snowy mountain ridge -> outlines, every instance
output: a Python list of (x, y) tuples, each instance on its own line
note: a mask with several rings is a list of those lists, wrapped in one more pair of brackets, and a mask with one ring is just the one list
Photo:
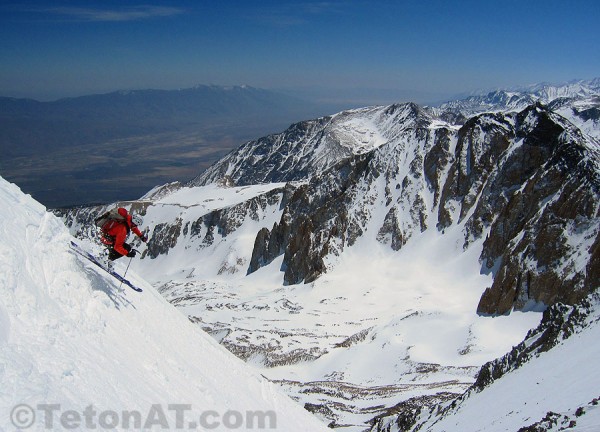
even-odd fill
[(561, 84), (553, 84), (543, 83), (517, 88), (511, 90), (501, 89), (495, 90), (483, 95), (473, 95), (464, 99), (451, 101), (442, 104), (434, 110), (440, 112), (448, 111), (458, 112), (467, 117), (484, 112), (515, 111), (521, 111), (527, 106), (537, 102), (548, 104), (558, 99), (582, 100), (596, 98), (600, 95), (600, 77), (589, 80), (578, 80)]
[[(546, 106), (536, 102), (519, 111), (488, 112), (455, 121), (459, 116), (407, 104), (365, 108), (296, 124), (284, 132), (246, 143), (187, 185), (173, 184), (154, 189), (141, 200), (121, 204), (144, 214), (152, 236), (142, 260), (132, 264), (193, 322), (210, 332), (216, 340), (286, 389), (289, 394), (342, 430), (363, 431), (374, 417), (384, 414), (400, 401), (443, 402), (469, 388), (482, 365), (512, 350), (541, 319), (541, 311), (558, 302), (575, 304), (598, 288), (600, 261), (600, 196), (597, 101), (593, 98), (558, 100)], [(68, 211), (64, 216), (73, 233), (85, 237), (95, 235), (86, 229), (92, 217), (104, 207)]]
[(575, 80), (565, 83), (560, 84), (542, 83), (535, 84), (524, 87), (518, 90), (525, 92), (531, 93), (540, 98), (540, 101), (544, 103), (548, 103), (558, 98), (585, 98), (591, 96), (598, 95), (600, 92), (600, 77), (587, 80)]
[[(492, 269), (500, 251), (508, 246), (503, 233), (506, 229), (495, 216), (507, 204), (523, 206), (529, 218), (538, 218), (536, 204), (518, 203), (523, 197), (505, 188), (523, 188), (522, 182), (527, 180), (537, 203), (541, 193), (556, 199), (546, 201), (544, 208), (554, 213), (553, 203), (561, 196), (574, 202), (570, 209), (579, 208), (589, 217), (596, 214), (598, 181), (598, 150), (593, 137), (584, 135), (568, 121), (541, 106), (533, 106), (517, 114), (480, 115), (473, 118), (460, 129), (430, 117), (410, 104), (351, 112), (362, 116), (362, 124), (383, 125), (376, 137), (386, 137), (387, 141), (376, 139), (371, 143), (372, 150), (364, 153), (357, 147), (351, 156), (341, 152), (313, 150), (337, 147), (334, 131), (343, 130), (334, 118), (315, 130), (307, 129), (304, 138), (314, 158), (298, 157), (294, 146), (303, 146), (304, 140), (295, 140), (296, 125), (274, 139), (281, 145), (293, 147), (264, 151), (262, 140), (249, 143), (227, 157), (189, 186), (210, 182), (217, 176), (225, 176), (236, 184), (245, 185), (274, 181), (300, 180), (299, 175), (309, 175), (312, 180), (300, 186), (281, 207), (285, 207), (282, 220), (257, 238), (249, 272), (256, 271), (258, 261), (267, 264), (286, 250), (286, 243), (296, 241), (309, 247), (301, 253), (284, 254), (285, 283), (310, 282), (327, 270), (327, 263), (334, 255), (325, 250), (341, 251), (345, 246), (351, 246), (364, 231), (384, 201), (387, 211), (371, 230), (379, 232), (379, 240), (393, 243), (392, 247), (397, 250), (416, 232), (422, 232), (433, 224), (440, 230), (466, 218), (465, 249), (473, 239), (481, 238), (485, 226), (491, 227), (493, 236), (487, 240), (482, 256), (488, 269)], [(510, 253), (505, 253), (495, 285), (483, 300), (479, 311), (486, 313), (505, 313), (515, 302), (522, 307), (528, 300), (541, 301), (530, 281), (527, 296), (522, 303), (512, 301), (499, 307), (485, 303), (502, 301), (493, 291), (502, 291), (498, 284), (503, 282), (511, 262)], [(591, 182), (592, 190), (584, 192), (572, 176), (567, 178), (563, 169), (556, 164), (570, 166)], [(311, 231), (321, 240), (308, 243), (297, 237), (303, 231), (301, 213), (310, 216)], [(383, 173), (385, 179), (384, 190), (372, 189)], [(345, 208), (362, 209), (358, 213), (339, 216)], [(542, 252), (534, 253), (537, 263), (546, 252), (541, 244)], [(510, 238), (514, 240), (525, 226), (521, 226)], [(277, 246), (272, 237), (282, 235), (289, 238), (279, 238)], [(527, 223), (533, 228), (540, 225), (532, 220)], [(328, 154), (327, 162), (323, 164), (322, 153)], [(395, 177), (395, 192), (389, 187)], [(548, 234), (554, 237), (561, 236), (559, 231)], [(317, 210), (322, 221), (311, 214)], [(514, 247), (525, 247), (523, 240)], [(564, 266), (578, 267), (574, 262)], [(255, 151), (249, 156), (246, 148)], [(534, 238), (526, 237), (525, 244)], [(587, 227), (596, 231), (593, 224)]]
[[(287, 431), (326, 430), (323, 425), (240, 360), (233, 356), (193, 325), (141, 278), (130, 271), (127, 277), (144, 288), (143, 294), (119, 287), (118, 283), (100, 269), (71, 253), (68, 245), (72, 238), (60, 220), (16, 187), (0, 178), (0, 342), (0, 429), (8, 431), (31, 428), (35, 430), (60, 429), (128, 429), (132, 427), (148, 430), (171, 428), (230, 430), (232, 425)], [(125, 264), (118, 263), (117, 269), (123, 273)]]
[(409, 103), (385, 107), (371, 107), (346, 111), (330, 116), (295, 124), (280, 134), (271, 135), (245, 144), (219, 161), (199, 176), (189, 182), (186, 186), (200, 186), (212, 183), (226, 176), (231, 178), (235, 184), (246, 185), (269, 182), (304, 180), (320, 172), (327, 170), (339, 162), (350, 157), (367, 153), (383, 145), (391, 140), (399, 140), (404, 135), (409, 135), (415, 128), (434, 126), (434, 119), (416, 104)]

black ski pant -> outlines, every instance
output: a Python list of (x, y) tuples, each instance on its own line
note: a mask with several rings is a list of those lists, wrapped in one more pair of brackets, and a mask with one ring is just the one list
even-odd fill
[[(112, 245), (108, 247), (109, 252), (108, 259), (111, 261), (113, 261), (124, 256), (125, 255), (122, 255), (114, 249)], [(123, 243), (123, 248), (130, 252), (132, 248), (132, 246), (126, 243)]]

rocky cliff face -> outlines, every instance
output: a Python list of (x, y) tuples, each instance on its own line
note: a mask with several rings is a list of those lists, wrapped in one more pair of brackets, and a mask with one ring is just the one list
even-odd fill
[[(376, 233), (377, 239), (397, 251), (410, 238), (427, 229), (444, 230), (455, 223), (464, 226), (464, 249), (478, 239), (485, 238), (481, 255), (482, 271), (494, 273), (494, 283), (483, 294), (477, 311), (483, 314), (504, 314), (513, 309), (528, 309), (538, 303), (548, 305), (558, 301), (573, 304), (597, 287), (600, 185), (598, 165), (600, 159), (597, 143), (564, 119), (540, 104), (535, 104), (518, 113), (486, 114), (473, 117), (460, 128), (438, 122), (421, 111), (414, 111), (410, 129), (368, 152), (343, 159), (328, 170), (313, 176), (290, 196), (281, 219), (272, 229), (263, 229), (257, 237), (249, 273), (284, 253), (285, 283), (311, 282), (335, 262), (334, 257), (369, 231)], [(393, 116), (394, 111), (405, 110), (406, 106), (394, 106), (383, 113)]]
[[(478, 311), (487, 314), (502, 314), (514, 309), (523, 309), (535, 301), (548, 305), (558, 301), (575, 303), (598, 286), (592, 266), (599, 260), (597, 247), (600, 181), (598, 167), (599, 155), (597, 145), (563, 119), (539, 105), (534, 105), (516, 115), (482, 115), (471, 120), (459, 131), (457, 151), (442, 193), (438, 226), (442, 229), (450, 224), (452, 212), (458, 212), (458, 220), (465, 220), (465, 244), (487, 232), (481, 256), (484, 271), (494, 272), (494, 283), (482, 296)], [(582, 242), (573, 242), (578, 237)]]
[[(357, 110), (294, 125), (283, 133), (245, 144), (188, 185), (188, 187), (225, 180), (238, 186), (275, 181), (290, 182), (283, 190), (228, 208), (218, 208), (195, 219), (183, 214), (170, 220), (155, 221), (146, 257), (153, 259), (169, 253), (180, 237), (201, 238), (200, 243), (210, 247), (217, 233), (223, 238), (235, 231), (247, 215), (257, 220), (257, 209), (270, 205), (280, 206), (280, 220), (257, 231), (251, 256), (243, 259), (248, 275), (283, 255), (284, 284), (310, 283), (336, 264), (336, 257), (366, 234), (398, 251), (410, 239), (429, 229), (444, 230), (458, 224), (464, 231), (464, 250), (477, 241), (484, 241), (480, 257), (483, 272), (493, 274), (493, 284), (483, 293), (477, 309), (478, 313), (494, 315), (560, 302), (573, 304), (598, 287), (600, 197), (600, 151), (596, 139), (538, 102), (519, 112), (481, 114), (470, 118), (462, 126), (450, 124), (412, 103)], [(91, 214), (87, 209), (66, 213), (67, 223), (85, 227), (80, 221)], [(149, 205), (148, 200), (134, 204), (144, 213)]]
[[(118, 203), (143, 214), (151, 239), (138, 265), (165, 297), (242, 359), (278, 369), (313, 362), (328, 373), (297, 380), (272, 372), (290, 394), (337, 422), (360, 412), (361, 420), (399, 412), (405, 424), (415, 421), (431, 406), (452, 396), (438, 392), (461, 393), (472, 381), (482, 362), (478, 345), (486, 338), (477, 329), (486, 318), (474, 314), (497, 316), (516, 310), (542, 310), (555, 303), (574, 304), (598, 288), (600, 265), (600, 197), (597, 98), (555, 100), (550, 106), (534, 103), (517, 110), (470, 115), (457, 110), (442, 112), (407, 104), (360, 109), (297, 124), (280, 134), (247, 143), (190, 183), (160, 186), (136, 202)], [(404, 342), (405, 336), (422, 328), (431, 314), (437, 320), (456, 305), (446, 304), (446, 285), (433, 281), (437, 291), (420, 290), (421, 274), (405, 284), (396, 280), (413, 271), (411, 254), (419, 243), (466, 257), (483, 275), (468, 296), (468, 319), (481, 320), (466, 326), (445, 316), (456, 334), (451, 352), (460, 360), (412, 358), (416, 341)], [(389, 379), (372, 388), (372, 377), (340, 364), (337, 360), (378, 346), (388, 357)], [(105, 207), (62, 211), (63, 216), (74, 233), (88, 238), (96, 234), (90, 223)], [(376, 280), (353, 285), (351, 289), (335, 284), (349, 263), (372, 270)], [(433, 380), (450, 375), (460, 378), (430, 386), (413, 396), (405, 396), (417, 375)], [(382, 264), (398, 267), (391, 282), (377, 276)], [(444, 305), (420, 311), (422, 297), (433, 296)], [(500, 328), (503, 322), (537, 314), (518, 314), (491, 320)], [(407, 381), (406, 386), (388, 386), (400, 376)], [(437, 266), (447, 260), (435, 249)], [(375, 408), (369, 401), (386, 393)], [(418, 267), (433, 272), (441, 270), (433, 265)], [(432, 325), (430, 334), (446, 331)], [(441, 344), (436, 337), (425, 349)], [(379, 309), (381, 299), (391, 303)]]

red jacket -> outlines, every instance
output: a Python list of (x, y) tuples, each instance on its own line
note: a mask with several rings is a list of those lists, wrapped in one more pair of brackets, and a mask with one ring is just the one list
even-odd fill
[[(136, 225), (132, 224), (132, 216), (123, 208), (119, 208), (118, 211), (121, 216), (125, 217), (125, 221), (109, 220), (102, 228), (103, 233), (103, 242), (107, 244), (111, 244), (116, 251), (122, 255), (127, 255), (128, 251), (123, 246), (131, 229), (138, 237), (143, 238), (143, 235)], [(115, 240), (110, 243), (104, 240), (108, 236)]]

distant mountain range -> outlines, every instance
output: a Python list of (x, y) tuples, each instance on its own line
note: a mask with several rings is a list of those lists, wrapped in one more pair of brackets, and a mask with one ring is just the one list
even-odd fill
[(212, 86), (198, 86), (180, 90), (147, 90), (125, 91), (63, 99), (51, 102), (40, 102), (28, 99), (0, 98), (0, 174), (48, 206), (55, 207), (139, 197), (153, 186), (177, 179), (186, 180), (247, 140), (283, 129), (296, 120), (328, 114), (327, 108), (279, 93), (245, 86), (224, 87)]
[(222, 125), (261, 122), (271, 127), (280, 122), (288, 122), (316, 111), (314, 106), (308, 102), (278, 93), (246, 86), (223, 87), (215, 86), (199, 86), (180, 90), (146, 90), (124, 91), (62, 99), (50, 102), (40, 102), (30, 99), (0, 98), (0, 117), (2, 124), (0, 131), (0, 149), (5, 156), (26, 155), (51, 148), (102, 142), (106, 140), (168, 131)]
[(515, 111), (520, 110), (537, 101), (546, 104), (561, 98), (585, 98), (600, 94), (600, 77), (589, 80), (578, 80), (556, 85), (545, 83), (536, 84), (511, 90), (496, 90), (483, 95), (470, 96), (464, 99), (446, 102), (438, 106), (442, 110), (456, 110), (467, 116), (483, 112), (492, 112), (511, 110)]

